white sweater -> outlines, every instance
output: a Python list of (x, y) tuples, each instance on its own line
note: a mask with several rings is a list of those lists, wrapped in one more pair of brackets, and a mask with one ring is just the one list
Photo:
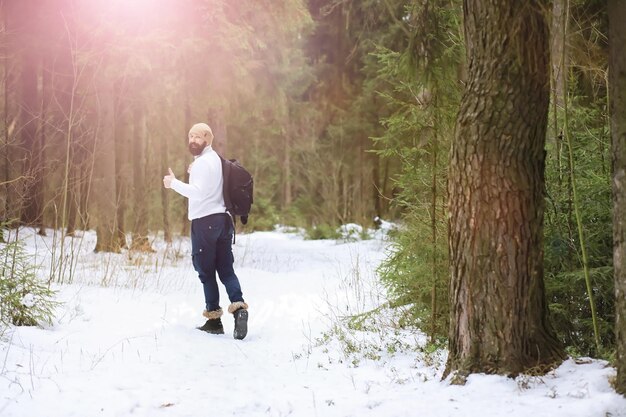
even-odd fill
[(211, 146), (207, 146), (200, 155), (195, 158), (190, 170), (189, 184), (176, 179), (171, 182), (171, 188), (180, 194), (189, 199), (188, 218), (191, 220), (207, 216), (207, 215), (226, 212), (223, 196), (223, 186), (222, 167), (220, 158)]

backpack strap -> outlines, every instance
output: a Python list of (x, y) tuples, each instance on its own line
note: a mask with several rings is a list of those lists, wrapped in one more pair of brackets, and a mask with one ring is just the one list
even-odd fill
[(228, 191), (229, 189), (230, 178), (231, 172), (231, 168), (230, 164), (226, 163), (225, 159), (221, 155), (217, 154), (220, 158), (222, 164), (223, 184), (223, 194), (224, 202), (227, 211), (231, 209), (232, 205)]

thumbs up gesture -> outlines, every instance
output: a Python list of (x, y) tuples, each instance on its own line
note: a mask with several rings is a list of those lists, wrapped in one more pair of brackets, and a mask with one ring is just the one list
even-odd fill
[(176, 179), (175, 175), (171, 169), (172, 168), (168, 168), (169, 173), (163, 177), (163, 183), (165, 188), (171, 188), (171, 182), (175, 179)]

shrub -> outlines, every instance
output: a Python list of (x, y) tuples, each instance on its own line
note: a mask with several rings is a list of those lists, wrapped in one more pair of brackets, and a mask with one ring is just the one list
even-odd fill
[(53, 315), (53, 309), (58, 304), (54, 299), (55, 292), (49, 288), (48, 284), (41, 282), (36, 275), (37, 268), (33, 263), (32, 257), (26, 253), (22, 242), (17, 241), (4, 244), (0, 243), (0, 259), (2, 260), (0, 268), (0, 324), (4, 329), (10, 325), (25, 326), (32, 326), (46, 322), (51, 323)]
[(551, 319), (559, 338), (570, 353), (575, 356), (581, 355), (585, 356), (604, 357), (608, 355), (615, 346), (615, 335), (613, 331), (615, 320), (613, 273), (613, 267), (600, 267), (590, 269), (593, 292), (596, 303), (600, 341), (604, 352), (596, 352), (591, 314), (583, 271), (562, 272), (556, 275), (547, 275), (546, 280), (546, 292), (550, 307)]
[(341, 237), (341, 234), (332, 226), (325, 224), (319, 224), (321, 225), (314, 226), (306, 230), (306, 239), (311, 240), (338, 239)]

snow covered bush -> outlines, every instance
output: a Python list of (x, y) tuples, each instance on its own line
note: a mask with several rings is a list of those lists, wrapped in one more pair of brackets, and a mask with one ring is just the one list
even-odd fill
[(361, 225), (351, 223), (340, 226), (338, 230), (337, 228), (337, 233), (340, 235), (342, 240), (348, 242), (355, 242), (359, 240), (362, 240), (370, 238), (367, 232)]
[(53, 310), (57, 303), (54, 299), (54, 293), (46, 283), (40, 282), (36, 275), (36, 268), (31, 257), (26, 252), (23, 245), (19, 240), (13, 242), (0, 244), (0, 328), (3, 330), (10, 325), (27, 326), (33, 326), (45, 322), (50, 323), (53, 315)]
[(329, 225), (324, 224), (320, 224), (307, 229), (306, 232), (306, 239), (311, 240), (316, 240), (337, 239), (341, 237), (337, 230), (333, 227)]

